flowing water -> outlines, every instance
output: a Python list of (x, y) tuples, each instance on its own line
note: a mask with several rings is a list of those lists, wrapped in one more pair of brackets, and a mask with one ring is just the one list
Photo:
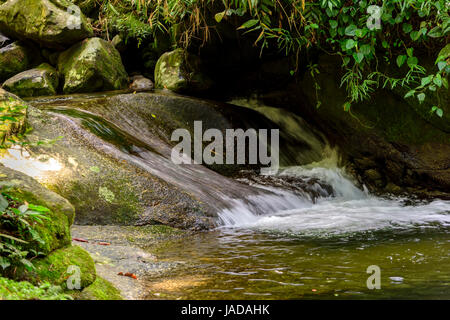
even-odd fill
[[(326, 141), (306, 125), (304, 121), (270, 108), (259, 110), (288, 132), (287, 136), (293, 140), (289, 153), (297, 145), (310, 145), (307, 158), (300, 156), (289, 157), (304, 164), (284, 167), (276, 176), (263, 177), (251, 172), (233, 180), (200, 165), (176, 166), (169, 160), (170, 146), (142, 126), (135, 125), (143, 120), (125, 108), (107, 120), (92, 113), (77, 108), (64, 100), (50, 101), (50, 111), (60, 115), (60, 120), (97, 135), (96, 146), (116, 158), (125, 160), (181, 188), (187, 189), (215, 210), (218, 227), (212, 231), (194, 234), (189, 237), (145, 249), (156, 255), (160, 261), (177, 262), (180, 266), (177, 271), (160, 277), (149, 278), (148, 299), (284, 299), (307, 298), (450, 298), (450, 201), (417, 202), (409, 199), (379, 198), (356, 186), (339, 166), (335, 152), (327, 147)], [(380, 269), (380, 289), (367, 289), (367, 278), (372, 275), (366, 272), (371, 265)], [(146, 99), (153, 96), (140, 96), (143, 100), (142, 110), (146, 111), (151, 104)], [(319, 154), (323, 160), (316, 160)]]

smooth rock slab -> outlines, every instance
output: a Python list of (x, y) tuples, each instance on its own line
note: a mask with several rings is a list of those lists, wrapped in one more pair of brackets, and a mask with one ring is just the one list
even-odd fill
[(52, 95), (56, 94), (59, 82), (57, 71), (47, 63), (43, 63), (36, 68), (24, 71), (10, 78), (3, 83), (3, 88), (21, 97), (41, 96)]

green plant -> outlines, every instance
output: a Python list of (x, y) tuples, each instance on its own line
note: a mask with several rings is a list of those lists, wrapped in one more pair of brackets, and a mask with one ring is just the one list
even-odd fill
[(42, 224), (44, 220), (48, 220), (46, 213), (50, 212), (48, 208), (23, 202), (16, 198), (11, 196), (3, 191), (0, 195), (0, 266), (3, 270), (12, 266), (22, 265), (28, 269), (33, 269), (31, 259), (41, 254), (34, 249), (30, 249), (30, 245), (34, 242), (42, 243), (43, 241), (33, 227), (38, 223)]
[[(427, 94), (438, 94), (440, 90), (448, 90), (447, 77), (450, 71), (449, 61), (438, 57), (436, 61), (437, 71), (427, 75), (419, 59), (420, 51), (429, 50), (437, 50), (446, 44), (450, 30), (449, 2), (444, 0), (324, 0), (316, 1), (294, 0), (102, 0), (102, 5), (105, 21), (110, 21), (106, 29), (116, 29), (132, 37), (136, 36), (141, 40), (147, 37), (156, 38), (156, 33), (161, 32), (171, 37), (175, 45), (187, 46), (193, 41), (204, 43), (210, 39), (210, 30), (217, 30), (215, 26), (227, 20), (236, 26), (241, 35), (253, 40), (261, 49), (261, 54), (266, 48), (274, 47), (288, 55), (299, 55), (301, 50), (319, 49), (329, 54), (341, 56), (344, 73), (341, 83), (346, 89), (349, 97), (343, 109), (348, 110), (353, 103), (369, 98), (376, 88), (401, 86), (409, 89), (406, 98), (415, 96), (419, 102), (423, 102)], [(386, 73), (379, 67), (388, 64), (398, 68), (394, 75)], [(433, 111), (440, 117), (442, 108), (437, 104)]]

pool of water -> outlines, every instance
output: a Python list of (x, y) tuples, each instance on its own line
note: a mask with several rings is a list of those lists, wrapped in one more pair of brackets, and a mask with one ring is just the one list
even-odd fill
[[(224, 228), (148, 249), (161, 260), (181, 263), (182, 267), (169, 276), (150, 279), (147, 299), (330, 299), (450, 299), (450, 293), (450, 230), (446, 227), (438, 226), (430, 227), (423, 228), (419, 227), (408, 230), (384, 230), (368, 231), (323, 237), (305, 236), (269, 231), (258, 231), (254, 229)], [(367, 267), (375, 265), (380, 268), (380, 289), (367, 289), (367, 279), (372, 273), (367, 273)]]

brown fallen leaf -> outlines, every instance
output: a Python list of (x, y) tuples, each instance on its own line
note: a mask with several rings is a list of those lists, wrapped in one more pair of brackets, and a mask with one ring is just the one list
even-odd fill
[(119, 272), (118, 275), (122, 276), (126, 276), (134, 279), (137, 279), (137, 276), (135, 274), (131, 273), (128, 272), (124, 274), (123, 272)]
[(97, 244), (105, 246), (109, 246), (111, 244), (107, 242), (100, 242)]
[(79, 238), (72, 238), (73, 241), (83, 242), (88, 243), (89, 241), (85, 239)]

